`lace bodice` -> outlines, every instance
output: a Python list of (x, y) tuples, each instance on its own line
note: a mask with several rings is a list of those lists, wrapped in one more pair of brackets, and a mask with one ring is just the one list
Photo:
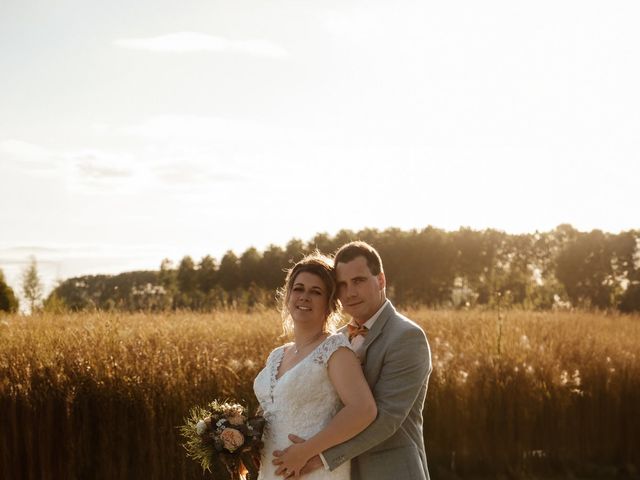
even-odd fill
[[(324, 428), (342, 406), (339, 398), (328, 376), (327, 367), (328, 362), (334, 352), (343, 347), (352, 349), (348, 340), (343, 334), (333, 334), (328, 337), (301, 361), (277, 379), (277, 373), (286, 348), (291, 344), (281, 346), (272, 351), (267, 360), (265, 368), (259, 373), (254, 382), (254, 390), (263, 410), (267, 425), (263, 438), (265, 445), (263, 449), (262, 465), (259, 479), (265, 480), (282, 479), (274, 474), (275, 468), (271, 463), (273, 450), (286, 448), (291, 443), (288, 439), (288, 434), (293, 433), (303, 438), (309, 438)], [(349, 466), (348, 462), (332, 472), (320, 470), (306, 476), (308, 480), (316, 479), (349, 480)]]

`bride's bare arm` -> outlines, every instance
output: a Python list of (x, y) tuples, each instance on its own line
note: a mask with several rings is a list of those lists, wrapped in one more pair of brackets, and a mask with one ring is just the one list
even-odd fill
[(330, 358), (327, 365), (329, 377), (344, 406), (333, 418), (325, 428), (304, 442), (292, 445), (278, 458), (279, 471), (286, 469), (288, 474), (293, 473), (297, 476), (308, 460), (329, 448), (353, 437), (359, 433), (375, 420), (377, 413), (376, 404), (365, 378), (359, 361), (354, 353), (346, 348), (338, 348)]

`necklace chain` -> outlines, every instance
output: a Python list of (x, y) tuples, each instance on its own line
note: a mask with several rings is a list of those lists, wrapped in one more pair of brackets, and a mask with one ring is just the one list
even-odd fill
[(300, 347), (294, 342), (294, 354), (298, 354), (300, 350), (301, 349), (309, 345), (315, 341), (322, 336), (325, 332), (321, 331), (319, 333), (314, 336), (308, 341), (302, 344)]

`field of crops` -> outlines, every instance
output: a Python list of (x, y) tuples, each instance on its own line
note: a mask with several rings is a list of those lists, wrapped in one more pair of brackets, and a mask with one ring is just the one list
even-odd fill
[[(204, 478), (199, 468), (184, 456), (177, 429), (191, 406), (216, 398), (233, 398), (255, 409), (252, 382), (271, 349), (281, 343), (278, 313), (268, 310), (249, 313), (230, 311), (207, 314), (90, 314), (0, 317), (0, 479), (185, 479)], [(640, 317), (588, 313), (468, 312), (419, 310), (406, 313), (426, 330), (432, 349), (434, 369), (430, 380), (425, 411), (425, 437), (432, 478), (514, 478), (584, 476), (637, 478), (640, 465)]]

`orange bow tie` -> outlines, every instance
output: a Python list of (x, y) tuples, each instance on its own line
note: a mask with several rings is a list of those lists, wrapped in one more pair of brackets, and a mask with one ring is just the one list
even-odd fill
[(367, 333), (369, 329), (368, 328), (364, 326), (360, 326), (349, 323), (347, 326), (349, 335), (348, 336), (350, 342), (354, 337), (355, 337), (359, 335), (366, 336)]

